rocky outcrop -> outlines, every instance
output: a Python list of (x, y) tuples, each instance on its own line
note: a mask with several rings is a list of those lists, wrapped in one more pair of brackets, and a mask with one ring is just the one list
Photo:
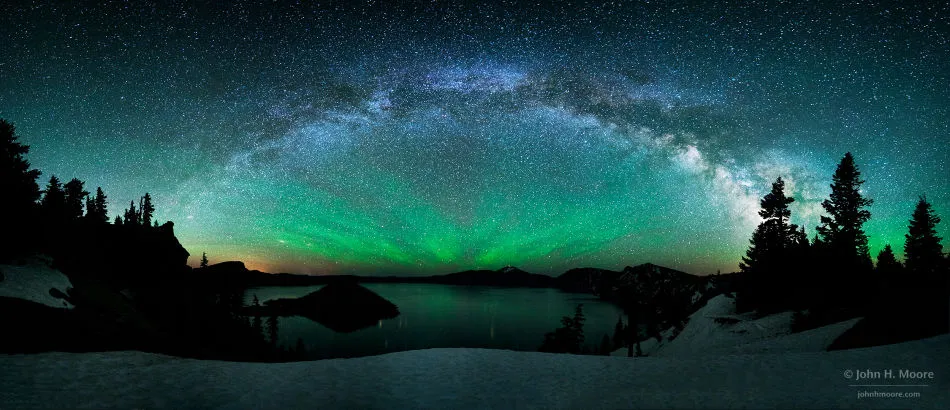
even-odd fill
[(160, 276), (180, 274), (188, 270), (187, 263), (189, 254), (174, 235), (174, 223), (168, 222), (160, 227), (128, 226), (119, 226), (108, 224), (80, 224), (64, 232), (50, 250), (56, 266), (69, 276), (107, 280), (114, 283), (125, 284), (147, 282)]
[(567, 292), (588, 293), (597, 295), (601, 293), (602, 289), (611, 287), (615, 280), (620, 276), (620, 272), (595, 268), (576, 268), (570, 270), (556, 278), (556, 284), (559, 289)]
[(276, 316), (302, 316), (310, 319), (338, 332), (350, 332), (374, 325), (380, 320), (393, 318), (399, 315), (398, 306), (351, 280), (338, 280), (330, 283), (319, 290), (300, 298), (292, 299), (281, 299), (266, 301), (263, 306), (246, 308), (247, 315)]

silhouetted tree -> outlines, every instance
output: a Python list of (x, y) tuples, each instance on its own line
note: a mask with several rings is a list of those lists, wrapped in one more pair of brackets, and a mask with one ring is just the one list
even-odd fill
[(818, 233), (831, 249), (835, 256), (842, 259), (848, 268), (869, 268), (871, 264), (867, 237), (863, 230), (863, 224), (869, 220), (871, 215), (865, 208), (873, 204), (873, 200), (863, 196), (860, 191), (860, 187), (864, 182), (850, 152), (843, 157), (834, 174), (830, 198), (822, 202), (822, 207), (831, 216), (821, 216), (821, 224), (817, 228)]
[(538, 351), (556, 353), (569, 353), (578, 354), (584, 352), (583, 341), (584, 343), (583, 326), (585, 319), (583, 313), (582, 304), (577, 304), (574, 317), (565, 316), (561, 318), (562, 327), (557, 329), (553, 332), (545, 333), (545, 339)]
[(134, 201), (130, 201), (130, 207), (125, 211), (124, 220), (124, 225), (138, 226), (140, 223), (140, 215), (139, 211), (135, 207)]
[(113, 223), (113, 224), (117, 226), (121, 226), (123, 223), (123, 221), (121, 217), (117, 215), (114, 220)]
[(902, 264), (897, 260), (890, 245), (888, 243), (879, 253), (877, 256), (877, 264), (876, 269), (880, 277), (885, 278), (892, 278), (900, 273), (903, 268)]
[(276, 348), (278, 344), (278, 336), (279, 332), (278, 325), (278, 316), (272, 315), (267, 318), (267, 329), (271, 345)]
[[(203, 268), (208, 267), (209, 262), (207, 256), (206, 252), (203, 252), (202, 259), (201, 259), (199, 267)], [(255, 298), (256, 300), (256, 295)]]
[(140, 221), (143, 226), (148, 227), (152, 226), (152, 220), (153, 214), (155, 210), (149, 193), (146, 193), (140, 200), (140, 206), (139, 211), (141, 215)]
[(252, 323), (252, 327), (256, 333), (260, 335), (263, 339), (264, 335), (263, 326), (261, 317), (257, 310), (260, 306), (259, 300), (256, 294), (253, 297), (251, 306), (255, 308), (254, 312), (254, 317)]
[(95, 209), (94, 198), (88, 195), (85, 200), (85, 205), (86, 213), (83, 217), (87, 220), (93, 220), (94, 216)]
[(830, 197), (822, 202), (822, 206), (829, 216), (821, 216), (821, 224), (816, 228), (824, 244), (816, 252), (818, 263), (816, 271), (820, 271), (823, 279), (821, 295), (816, 298), (819, 305), (827, 307), (837, 306), (852, 309), (864, 309), (869, 299), (866, 294), (873, 283), (870, 279), (873, 267), (870, 257), (867, 237), (863, 230), (863, 224), (870, 219), (871, 214), (866, 208), (874, 202), (870, 199), (864, 197), (860, 191), (860, 187), (864, 182), (851, 154), (847, 153), (838, 165), (834, 174)]
[(4, 192), (4, 196), (0, 203), (0, 215), (4, 218), (5, 230), (11, 233), (8, 245), (0, 246), (0, 257), (10, 256), (18, 253), (32, 246), (32, 239), (23, 240), (35, 231), (29, 228), (29, 224), (34, 220), (36, 211), (36, 202), (40, 196), (40, 190), (36, 180), (41, 174), (39, 170), (30, 170), (30, 164), (24, 157), (29, 151), (30, 146), (19, 143), (14, 126), (5, 120), (0, 119), (0, 185)]
[(619, 316), (617, 324), (615, 325), (615, 329), (613, 337), (613, 344), (614, 348), (619, 348), (625, 345), (624, 342), (624, 325), (622, 316)]
[(48, 219), (62, 217), (65, 213), (65, 194), (60, 180), (54, 175), (52, 175), (43, 193), (43, 197), (40, 204)]
[(784, 191), (785, 183), (781, 178), (777, 178), (770, 191), (760, 202), (761, 209), (758, 215), (764, 219), (756, 228), (750, 240), (750, 246), (740, 264), (742, 274), (740, 287), (737, 297), (737, 308), (741, 311), (760, 309), (770, 311), (785, 307), (790, 303), (789, 287), (784, 283), (792, 266), (794, 253), (797, 248), (807, 245), (807, 236), (794, 224), (789, 223), (791, 212), (788, 207), (795, 199), (785, 195)]
[(107, 208), (107, 198), (101, 188), (102, 187), (97, 187), (95, 198), (91, 197), (86, 199), (86, 216), (88, 220), (99, 223), (108, 223)]
[(66, 208), (66, 217), (70, 220), (79, 220), (83, 215), (83, 205), (90, 192), (84, 190), (84, 182), (76, 178), (74, 178), (64, 185), (64, 189)]
[(926, 200), (926, 196), (920, 196), (908, 226), (908, 232), (905, 236), (904, 251), (907, 271), (911, 274), (920, 277), (933, 277), (942, 268), (944, 255), (941, 240), (936, 231), (936, 225), (942, 221), (935, 213), (930, 203)]

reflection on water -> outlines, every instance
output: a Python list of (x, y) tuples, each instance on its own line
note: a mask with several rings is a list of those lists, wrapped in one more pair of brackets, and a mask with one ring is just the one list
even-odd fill
[[(543, 340), (544, 334), (560, 326), (560, 317), (573, 314), (575, 305), (582, 302), (587, 320), (584, 327), (587, 346), (595, 348), (604, 334), (611, 336), (620, 311), (617, 307), (603, 302), (591, 295), (565, 293), (554, 289), (470, 287), (430, 284), (365, 284), (364, 286), (397, 305), (401, 313), (397, 318), (378, 321), (377, 325), (349, 333), (338, 333), (303, 317), (284, 317), (279, 319), (280, 343), (289, 347), (295, 345), (298, 338), (302, 339), (315, 358), (351, 357), (417, 349), (455, 347), (488, 348), (535, 351)], [(300, 297), (319, 289), (321, 285), (308, 287), (270, 287), (251, 289), (244, 295), (247, 304), (256, 294), (261, 301), (282, 298)]]

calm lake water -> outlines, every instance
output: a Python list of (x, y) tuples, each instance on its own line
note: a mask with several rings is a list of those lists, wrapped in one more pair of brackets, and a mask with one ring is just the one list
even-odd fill
[[(584, 304), (586, 345), (596, 349), (605, 334), (612, 337), (621, 310), (590, 295), (564, 292), (554, 289), (507, 288), (441, 285), (435, 284), (388, 284), (362, 284), (397, 305), (401, 313), (397, 318), (381, 321), (375, 326), (350, 333), (338, 333), (304, 317), (283, 317), (279, 319), (279, 343), (289, 347), (295, 346), (298, 338), (302, 338), (314, 358), (331, 358), (352, 357), (418, 349), (462, 347), (536, 351), (544, 339), (544, 334), (561, 326), (561, 316), (573, 315), (576, 304)], [(300, 297), (317, 290), (323, 286), (301, 287), (265, 287), (249, 289), (244, 296), (249, 305), (255, 293), (261, 302), (272, 299)]]

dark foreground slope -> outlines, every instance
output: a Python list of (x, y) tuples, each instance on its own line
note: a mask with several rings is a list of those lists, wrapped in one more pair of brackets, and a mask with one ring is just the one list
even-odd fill
[[(945, 409), (950, 399), (950, 377), (945, 373), (950, 359), (950, 336), (941, 337), (902, 344), (833, 352), (645, 358), (588, 356), (479, 349), (427, 349), (360, 358), (291, 363), (232, 363), (183, 359), (136, 352), (87, 353), (83, 354), (56, 353), (0, 356), (0, 386), (4, 386), (4, 404), (12, 408), (272, 408), (284, 409), (339, 408), (379, 409), (424, 408), (550, 408), (619, 409), (708, 408), (787, 409), (884, 408)], [(858, 398), (859, 393), (870, 389), (851, 387), (842, 370), (868, 368), (931, 370), (937, 375), (925, 388), (900, 390), (921, 394), (912, 398)]]

